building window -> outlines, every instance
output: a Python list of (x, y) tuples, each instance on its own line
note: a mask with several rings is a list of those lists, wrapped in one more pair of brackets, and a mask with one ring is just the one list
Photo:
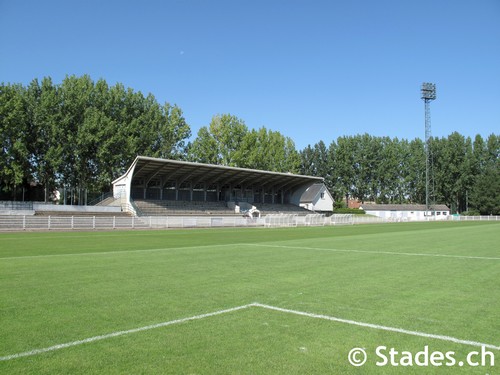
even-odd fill
[(325, 193), (323, 192), (320, 194), (321, 198), (321, 199), (325, 199)]

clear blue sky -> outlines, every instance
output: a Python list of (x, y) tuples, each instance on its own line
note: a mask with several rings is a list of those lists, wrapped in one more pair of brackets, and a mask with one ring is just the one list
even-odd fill
[(89, 74), (95, 81), (102, 77), (111, 85), (119, 82), (145, 94), (151, 93), (161, 102), (176, 104), (181, 108), (195, 136), (201, 126), (208, 125), (214, 114), (229, 113), (243, 119), (249, 128), (266, 127), (291, 137), (299, 150), (322, 139), (327, 145), (340, 136), (366, 133), (407, 139), (424, 138), (424, 105), (420, 97), (421, 82), (432, 82), (437, 84), (437, 100), (431, 103), (433, 135), (441, 137), (457, 131), (466, 136), (500, 134), (500, 0), (334, 0), (330, 1), (306, 0), (237, 0), (225, 1), (187, 0), (143, 1), (0, 0), (0, 82), (28, 84), (33, 78), (49, 76), (58, 84), (67, 75)]

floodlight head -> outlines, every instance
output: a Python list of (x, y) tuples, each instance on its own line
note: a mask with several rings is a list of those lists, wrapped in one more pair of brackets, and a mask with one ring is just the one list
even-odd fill
[(436, 85), (432, 83), (424, 83), (422, 84), (421, 93), (421, 98), (427, 101), (436, 99)]

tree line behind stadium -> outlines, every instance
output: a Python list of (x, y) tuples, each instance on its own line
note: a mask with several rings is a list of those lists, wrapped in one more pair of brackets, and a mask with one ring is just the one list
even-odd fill
[[(340, 136), (335, 140), (321, 141), (298, 151), (292, 139), (278, 132), (265, 128), (249, 129), (243, 120), (231, 114), (216, 114), (207, 126), (202, 127), (191, 142), (191, 130), (178, 106), (167, 103), (160, 104), (152, 94), (145, 95), (119, 83), (111, 86), (103, 79), (96, 81), (86, 76), (68, 76), (58, 85), (49, 77), (35, 79), (28, 85), (5, 83), (0, 84), (0, 140), (2, 147), (0, 162), (0, 200), (47, 199), (49, 192), (63, 187), (97, 192), (110, 192), (111, 181), (122, 174), (138, 155), (324, 177), (325, 183), (338, 203), (346, 198), (381, 203), (425, 203), (425, 144), (420, 138), (411, 140), (368, 135)], [(434, 186), (434, 201), (448, 205), (453, 211), (500, 215), (500, 134), (477, 135), (472, 139), (455, 132), (446, 137), (432, 139), (430, 145)]]

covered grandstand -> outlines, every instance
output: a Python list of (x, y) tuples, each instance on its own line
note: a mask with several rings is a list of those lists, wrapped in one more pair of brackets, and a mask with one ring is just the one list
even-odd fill
[[(113, 198), (121, 200), (123, 209), (137, 215), (185, 215), (194, 214), (239, 215), (249, 211), (254, 212), (280, 212), (306, 214), (311, 212), (300, 207), (301, 200), (308, 187), (317, 184), (323, 184), (323, 178), (286, 173), (281, 173), (249, 169), (138, 156), (124, 175), (113, 181)], [(331, 201), (329, 207), (334, 207)], [(329, 193), (327, 198), (331, 199)]]

